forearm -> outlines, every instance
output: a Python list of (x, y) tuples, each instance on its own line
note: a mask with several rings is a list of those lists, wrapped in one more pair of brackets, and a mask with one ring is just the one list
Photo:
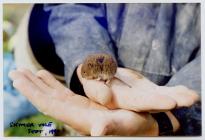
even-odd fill
[[(86, 56), (93, 53), (106, 53), (111, 55), (115, 58), (114, 54), (113, 45), (108, 33), (106, 29), (99, 23), (98, 18), (106, 21), (106, 17), (105, 19), (103, 4), (93, 4), (89, 5), (79, 4), (61, 4), (63, 5), (52, 6), (44, 9), (50, 9), (51, 13), (49, 20), (48, 28), (55, 45), (57, 55), (61, 58), (65, 66), (65, 78), (69, 87), (70, 85), (70, 81), (74, 70), (79, 64), (83, 62)], [(92, 26), (92, 28), (89, 27)]]

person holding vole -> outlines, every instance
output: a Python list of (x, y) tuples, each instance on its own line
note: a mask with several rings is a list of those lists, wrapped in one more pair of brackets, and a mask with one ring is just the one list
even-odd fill
[[(14, 82), (14, 86), (24, 94), (35, 105), (43, 112), (63, 121), (80, 131), (93, 135), (161, 135), (168, 132), (167, 135), (171, 135), (173, 131), (176, 132), (180, 127), (182, 135), (200, 135), (200, 129), (194, 129), (201, 127), (201, 123), (200, 112), (196, 109), (200, 109), (200, 104), (194, 104), (199, 100), (200, 86), (200, 4), (60, 4), (58, 5), (45, 5), (45, 10), (50, 12), (48, 24), (49, 32), (54, 42), (56, 52), (63, 62), (65, 71), (65, 78), (68, 86), (71, 90), (64, 87), (46, 71), (40, 71), (35, 75), (26, 70), (19, 70), (11, 72), (10, 75)], [(111, 55), (118, 63), (117, 73), (119, 79), (112, 78), (108, 86), (102, 81), (86, 79), (82, 77), (81, 72), (82, 63), (88, 55), (100, 53)], [(89, 99), (73, 93), (77, 93), (83, 95), (83, 91), (78, 90), (82, 87), (77, 87), (81, 83), (85, 93)], [(147, 112), (162, 112), (167, 111), (164, 115), (160, 113), (160, 116), (152, 115)], [(37, 96), (29, 94), (32, 90), (28, 88), (37, 89)], [(164, 122), (160, 122), (159, 118), (163, 121), (167, 121), (167, 125), (163, 126)], [(81, 113), (73, 114), (76, 110), (81, 110)], [(32, 46), (32, 41), (30, 41), (31, 47), (38, 48), (39, 46)], [(52, 102), (51, 106), (47, 106), (49, 102)], [(84, 117), (90, 115), (92, 119)], [(60, 109), (60, 112), (56, 112), (55, 109)], [(42, 97), (38, 102), (38, 96)], [(180, 107), (190, 107), (184, 109)], [(95, 121), (98, 117), (100, 121)]]

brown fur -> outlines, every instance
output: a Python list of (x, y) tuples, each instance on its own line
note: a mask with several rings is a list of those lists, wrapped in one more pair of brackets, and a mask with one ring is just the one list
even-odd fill
[(88, 79), (99, 79), (105, 81), (109, 80), (113, 78), (117, 70), (117, 64), (113, 57), (112, 56), (107, 54), (101, 53), (103, 54), (93, 54), (88, 56), (83, 63), (81, 71), (82, 77)]

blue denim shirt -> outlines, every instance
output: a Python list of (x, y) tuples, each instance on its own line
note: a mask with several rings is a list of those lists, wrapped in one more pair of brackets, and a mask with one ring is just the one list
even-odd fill
[[(184, 85), (196, 91), (201, 95), (201, 91), (200, 38), (200, 4), (62, 4), (58, 5), (45, 5), (44, 9), (51, 12), (49, 20), (49, 32), (55, 44), (57, 54), (62, 60), (65, 66), (65, 75), (68, 86), (74, 70), (84, 59), (88, 54), (100, 52), (104, 52), (110, 54), (116, 58), (119, 66), (121, 66), (134, 69), (139, 71), (152, 81), (159, 85), (165, 85), (170, 86), (179, 85)], [(201, 130), (197, 128), (201, 128), (201, 108), (200, 103), (186, 109), (178, 109), (175, 111), (181, 125), (184, 135), (201, 135)]]

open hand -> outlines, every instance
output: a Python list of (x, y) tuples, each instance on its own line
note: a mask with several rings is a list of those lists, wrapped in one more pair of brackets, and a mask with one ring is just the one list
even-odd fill
[(113, 110), (109, 110), (105, 107), (94, 102), (85, 97), (78, 95), (74, 94), (72, 91), (65, 87), (58, 81), (48, 72), (44, 70), (39, 71), (35, 75), (26, 69), (21, 69), (12, 71), (8, 74), (13, 81), (14, 87), (27, 97), (30, 102), (40, 111), (47, 115), (48, 115), (69, 125), (80, 132), (85, 135), (99, 136), (106, 135), (114, 135), (131, 136), (135, 135), (146, 136), (154, 136), (158, 135), (158, 126), (156, 122), (149, 113), (135, 113), (131, 111), (120, 109)]
[[(88, 97), (93, 100), (112, 109), (121, 108), (129, 110), (138, 111), (136, 112), (145, 111), (154, 112), (170, 110), (176, 107), (188, 107), (195, 103), (199, 98), (196, 92), (183, 86), (168, 87), (164, 86), (159, 86), (155, 84), (136, 71), (125, 68), (120, 68), (118, 67), (116, 75), (121, 81), (116, 78), (112, 79), (108, 87), (103, 81), (93, 80), (89, 80), (82, 78), (81, 73), (81, 65), (79, 65), (77, 70), (77, 74), (83, 86), (85, 92)], [(128, 86), (130, 84), (131, 88)], [(121, 82), (124, 81), (125, 83)], [(127, 83), (128, 85), (124, 84)]]

